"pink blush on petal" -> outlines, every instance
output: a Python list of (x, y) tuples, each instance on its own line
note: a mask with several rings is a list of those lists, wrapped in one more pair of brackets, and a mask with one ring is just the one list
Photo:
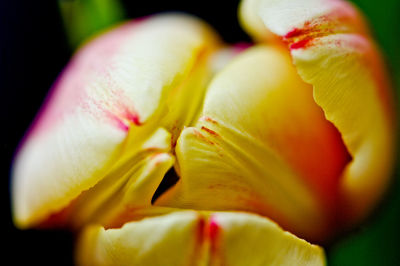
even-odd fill
[[(91, 77), (92, 73), (100, 73), (104, 71), (104, 67), (117, 51), (132, 30), (138, 23), (134, 21), (125, 24), (99, 37), (80, 49), (74, 56), (68, 65), (56, 80), (37, 115), (33, 123), (28, 131), (28, 135), (32, 135), (41, 134), (50, 130), (59, 123), (62, 123), (64, 117), (70, 115), (78, 108), (83, 106), (87, 106), (86, 102), (91, 102), (95, 101), (88, 93), (86, 86), (92, 82)], [(128, 114), (128, 119), (137, 124), (139, 120), (136, 114)]]

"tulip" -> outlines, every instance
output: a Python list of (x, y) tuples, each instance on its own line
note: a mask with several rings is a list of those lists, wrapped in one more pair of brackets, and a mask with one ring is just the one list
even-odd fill
[(52, 91), (18, 151), (13, 170), (13, 207), (15, 224), (21, 228), (55, 226), (71, 227), (78, 232), (77, 264), (85, 265), (325, 265), (323, 248), (304, 241), (323, 242), (339, 231), (359, 222), (369, 214), (386, 188), (393, 164), (394, 118), (388, 79), (378, 51), (359, 12), (347, 2), (326, 0), (248, 0), (241, 3), (240, 18), (243, 26), (259, 44), (245, 49), (225, 46), (211, 28), (197, 19), (181, 14), (159, 15), (123, 24), (90, 41), (79, 50), (54, 85)]

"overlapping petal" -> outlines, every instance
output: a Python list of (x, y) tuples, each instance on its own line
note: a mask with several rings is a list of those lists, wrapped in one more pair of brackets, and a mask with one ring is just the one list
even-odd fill
[[(105, 177), (108, 172), (117, 171), (116, 167), (125, 163), (157, 128), (164, 127), (174, 133), (173, 127), (179, 129), (196, 115), (195, 110), (203, 96), (204, 86), (210, 75), (206, 63), (210, 54), (218, 43), (217, 39), (206, 25), (191, 17), (176, 14), (155, 17), (136, 22), (124, 24), (92, 41), (79, 50), (54, 86), (53, 91), (33, 126), (17, 156), (13, 171), (13, 197), (15, 222), (22, 227), (30, 226), (40, 223), (53, 213), (61, 210), (84, 191), (92, 187)], [(192, 107), (184, 111), (182, 102)]]
[(229, 210), (245, 210), (259, 213), (271, 217), (282, 225), (303, 236), (322, 237), (328, 225), (334, 221), (332, 214), (336, 209), (338, 179), (349, 159), (348, 154), (336, 129), (325, 118), (322, 111), (315, 103), (312, 97), (312, 87), (302, 81), (295, 71), (285, 50), (274, 46), (261, 46), (248, 49), (234, 59), (214, 78), (207, 91), (201, 118), (194, 127), (186, 128), (179, 139), (176, 151), (179, 166), (177, 170), (182, 179), (176, 186), (161, 197), (155, 204), (187, 208)]
[(245, 213), (179, 211), (127, 223), (121, 228), (105, 229), (98, 225), (94, 225), (86, 229), (80, 238), (78, 249), (79, 265), (135, 265), (139, 266), (156, 265), (172, 266), (187, 265), (224, 265), (228, 266), (257, 265), (325, 265), (323, 250), (317, 246), (312, 245), (284, 231), (268, 219)]
[(136, 151), (131, 151), (132, 155), (111, 168), (97, 184), (90, 189), (81, 193), (68, 207), (68, 212), (72, 214), (69, 218), (69, 223), (78, 228), (83, 225), (91, 223), (99, 223), (110, 226), (119, 223), (130, 209), (146, 208), (150, 206), (154, 193), (167, 172), (173, 165), (175, 160), (171, 152), (171, 135), (164, 129), (159, 129)]
[(302, 79), (313, 86), (313, 90), (315, 102), (322, 108), (327, 119), (332, 122), (339, 131), (348, 150), (352, 157), (352, 161), (347, 166), (340, 180), (339, 192), (343, 200), (337, 204), (342, 204), (341, 219), (347, 223), (353, 223), (366, 215), (375, 204), (386, 187), (391, 173), (394, 144), (394, 124), (390, 85), (385, 72), (385, 68), (381, 61), (381, 57), (366, 28), (365, 22), (359, 13), (351, 4), (344, 1), (322, 0), (260, 0), (253, 4), (253, 12), (243, 11), (242, 22), (250, 28), (253, 15), (262, 20), (267, 29), (277, 35), (288, 48), (298, 72)]

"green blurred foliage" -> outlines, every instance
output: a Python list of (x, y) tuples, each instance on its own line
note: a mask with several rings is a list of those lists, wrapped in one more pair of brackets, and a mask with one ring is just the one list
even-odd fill
[[(394, 73), (393, 77), (396, 84), (400, 85), (400, 54), (399, 50), (400, 40), (400, 15), (399, 17), (400, 9), (400, 0), (383, 0), (379, 1), (373, 0), (352, 0), (363, 12), (369, 22), (375, 37), (382, 48), (391, 69)], [(396, 88), (400, 90), (399, 86)]]
[[(400, 265), (400, 162), (397, 158), (397, 165), (393, 181), (384, 200), (365, 224), (339, 239), (332, 246), (327, 249), (328, 261), (328, 265), (333, 266), (367, 266), (371, 265), (378, 266), (393, 266)], [(400, 0), (353, 0), (353, 2), (362, 10), (370, 24), (373, 34), (381, 48), (389, 67), (396, 90), (396, 102), (399, 106), (400, 84), (400, 15)]]
[(84, 40), (103, 29), (120, 21), (124, 18), (124, 9), (118, 0), (58, 0), (60, 10), (64, 23), (68, 40), (69, 40), (71, 48), (74, 49), (81, 44)]

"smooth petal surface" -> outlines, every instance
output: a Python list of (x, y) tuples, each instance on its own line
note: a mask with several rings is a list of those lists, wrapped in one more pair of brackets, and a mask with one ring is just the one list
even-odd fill
[(106, 230), (100, 226), (92, 226), (85, 230), (80, 239), (78, 247), (78, 265), (130, 265), (145, 266), (150, 265), (177, 266), (181, 265), (206, 266), (277, 265), (325, 265), (323, 250), (317, 246), (312, 245), (279, 228), (276, 224), (267, 219), (252, 214), (218, 212), (214, 213), (187, 211), (180, 211), (172, 213), (127, 223), (121, 228)]
[(178, 165), (177, 171), (181, 178), (175, 187), (162, 196), (155, 204), (173, 207), (220, 210), (244, 210), (263, 214), (273, 219), (285, 228), (297, 234), (315, 239), (322, 238), (328, 226), (335, 221), (338, 179), (349, 159), (348, 154), (336, 129), (325, 118), (322, 111), (315, 103), (312, 96), (312, 87), (302, 81), (296, 72), (285, 50), (274, 46), (261, 46), (248, 49), (240, 54), (215, 77), (208, 88), (201, 117), (195, 126), (184, 129), (178, 141), (176, 152)]
[(133, 151), (130, 157), (120, 160), (121, 164), (114, 165), (112, 169), (104, 175), (103, 179), (90, 189), (81, 193), (73, 202), (68, 210), (72, 214), (68, 221), (75, 227), (79, 227), (83, 224), (94, 223), (100, 223), (109, 227), (120, 223), (120, 220), (124, 218), (126, 212), (132, 209), (146, 208), (150, 206), (153, 195), (166, 173), (173, 165), (175, 161), (172, 154), (168, 153), (171, 151), (171, 135), (164, 129), (159, 128), (142, 146), (138, 147), (137, 152)]
[[(213, 32), (198, 20), (180, 14), (158, 16), (135, 22), (125, 24), (95, 39), (80, 49), (56, 83), (51, 94), (18, 153), (13, 170), (13, 205), (15, 222), (22, 228), (40, 223), (53, 213), (61, 210), (84, 191), (89, 189), (105, 177), (117, 165), (123, 165), (125, 159), (133, 156), (139, 146), (161, 126), (165, 126), (168, 130), (181, 127), (195, 116), (195, 110), (204, 95), (202, 84), (208, 80), (210, 74), (206, 68), (206, 63), (217, 42)], [(176, 101), (183, 101), (193, 108), (184, 111)]]
[(239, 19), (243, 27), (249, 34), (255, 38), (260, 41), (264, 41), (273, 38), (273, 33), (268, 30), (259, 16), (254, 16), (254, 10), (257, 10), (258, 6), (259, 6), (260, 0), (248, 0), (246, 1), (241, 1), (239, 9), (240, 10), (239, 15)]
[(391, 172), (393, 162), (394, 136), (394, 128), (393, 107), (391, 89), (378, 51), (368, 33), (362, 18), (356, 9), (350, 4), (343, 1), (321, 0), (260, 0), (252, 12), (243, 12), (244, 21), (252, 21), (251, 16), (258, 16), (264, 23), (268, 30), (280, 37), (290, 50), (293, 61), (302, 79), (313, 86), (314, 98), (317, 104), (322, 108), (327, 119), (335, 125), (341, 134), (348, 150), (352, 157), (352, 162), (348, 164), (340, 180), (339, 192), (343, 199), (341, 203), (344, 208), (341, 212), (342, 220), (348, 223), (353, 223), (366, 215), (375, 204), (387, 185)]

